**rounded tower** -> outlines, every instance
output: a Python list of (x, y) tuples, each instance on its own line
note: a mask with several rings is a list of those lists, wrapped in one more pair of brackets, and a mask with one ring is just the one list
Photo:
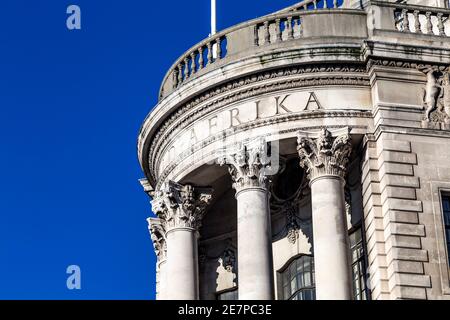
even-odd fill
[(450, 189), (450, 111), (448, 67), (450, 63), (450, 12), (445, 2), (438, 0), (396, 1), (306, 0), (281, 11), (236, 25), (213, 35), (190, 48), (169, 69), (161, 84), (158, 103), (145, 119), (138, 137), (138, 157), (145, 176), (140, 182), (151, 198), (153, 217), (148, 220), (157, 257), (157, 299), (164, 299), (423, 299), (450, 298), (448, 253), (450, 214), (445, 211), (446, 188)]

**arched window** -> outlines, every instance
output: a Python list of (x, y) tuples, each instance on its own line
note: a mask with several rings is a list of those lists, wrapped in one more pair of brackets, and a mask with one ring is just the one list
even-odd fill
[(312, 256), (304, 255), (294, 260), (279, 273), (280, 279), (280, 298), (284, 300), (315, 300), (315, 288), (314, 265), (314, 260)]

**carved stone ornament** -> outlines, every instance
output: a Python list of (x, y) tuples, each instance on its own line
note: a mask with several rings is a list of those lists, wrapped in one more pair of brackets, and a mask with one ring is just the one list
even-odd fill
[(441, 123), (448, 123), (449, 119), (448, 111), (450, 104), (449, 93), (450, 95), (449, 75), (447, 71), (443, 71), (436, 67), (427, 67), (420, 70), (425, 73), (427, 77), (427, 81), (426, 86), (423, 90), (423, 104), (425, 111), (425, 121)]
[[(311, 220), (303, 220), (298, 216), (299, 208), (301, 201), (304, 200), (308, 187), (307, 179), (302, 177), (302, 179), (298, 188), (294, 194), (285, 199), (279, 198), (271, 184), (270, 188), (271, 196), (270, 200), (271, 212), (274, 215), (281, 214), (285, 216), (286, 222), (282, 232), (291, 244), (295, 244), (300, 235), (300, 229), (304, 228), (311, 224)], [(274, 239), (279, 238), (277, 234)]]
[(150, 233), (154, 248), (158, 261), (162, 261), (166, 258), (167, 248), (166, 243), (165, 230), (161, 219), (157, 218), (148, 218), (147, 220)]
[(222, 264), (226, 271), (230, 272), (234, 272), (236, 269), (236, 258), (235, 251), (231, 248), (227, 248), (222, 255), (221, 260), (222, 260)]
[(228, 165), (228, 168), (233, 181), (233, 187), (237, 192), (243, 189), (251, 187), (258, 187), (267, 189), (269, 181), (269, 178), (267, 174), (270, 167), (270, 160), (268, 156), (268, 152), (267, 143), (262, 140), (257, 140), (256, 143), (246, 145), (242, 144), (237, 147), (237, 150), (233, 151), (227, 150), (224, 155), (219, 158), (219, 165)]
[(297, 149), (300, 160), (300, 166), (306, 170), (309, 179), (311, 180), (324, 175), (335, 175), (344, 179), (352, 148), (351, 142), (350, 129), (346, 128), (335, 136), (324, 127), (318, 134), (312, 134), (301, 131), (298, 135), (298, 141)]
[(152, 205), (152, 209), (159, 218), (164, 221), (164, 225), (166, 232), (175, 228), (182, 228), (184, 227), (196, 229), (198, 231), (201, 226), (202, 219), (206, 211), (206, 208), (210, 202), (212, 197), (212, 188), (204, 188), (194, 187), (188, 184), (183, 185), (170, 181), (166, 184), (165, 184), (161, 190), (155, 192), (155, 196), (151, 203)]

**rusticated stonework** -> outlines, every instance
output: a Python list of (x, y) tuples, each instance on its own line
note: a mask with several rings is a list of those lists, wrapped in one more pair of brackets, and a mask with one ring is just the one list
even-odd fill
[(329, 130), (323, 127), (317, 138), (312, 138), (306, 137), (299, 133), (297, 150), (299, 155), (300, 162), (300, 166), (306, 170), (309, 179), (311, 180), (324, 175), (334, 175), (344, 178), (351, 151), (352, 150), (350, 133), (347, 127), (346, 132), (335, 137), (334, 138)]
[(151, 203), (153, 211), (163, 222), (164, 229), (168, 232), (170, 230), (176, 228), (192, 228), (198, 230), (201, 226), (202, 219), (205, 213), (205, 210), (209, 203), (212, 197), (212, 188), (198, 188), (188, 184), (183, 185), (170, 181), (161, 190), (156, 192), (154, 199)]
[(258, 187), (267, 189), (269, 180), (268, 178), (266, 169), (270, 168), (270, 161), (268, 158), (266, 143), (261, 140), (250, 146), (243, 144), (239, 146), (237, 151), (225, 155), (219, 159), (220, 165), (227, 165), (233, 181), (233, 188), (238, 192), (243, 189), (251, 187)]

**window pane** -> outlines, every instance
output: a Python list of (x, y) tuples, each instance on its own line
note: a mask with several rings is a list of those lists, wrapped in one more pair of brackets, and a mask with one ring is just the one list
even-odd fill
[(292, 262), (281, 275), (282, 289), (283, 289), (282, 294), (284, 299), (299, 300), (311, 300), (315, 298), (313, 266), (313, 258), (309, 256), (302, 256)]
[(362, 227), (353, 232), (349, 235), (350, 241), (350, 248), (352, 263), (353, 292), (354, 299), (358, 300), (367, 299), (367, 293), (365, 289), (366, 274), (365, 257), (364, 247), (362, 235)]

